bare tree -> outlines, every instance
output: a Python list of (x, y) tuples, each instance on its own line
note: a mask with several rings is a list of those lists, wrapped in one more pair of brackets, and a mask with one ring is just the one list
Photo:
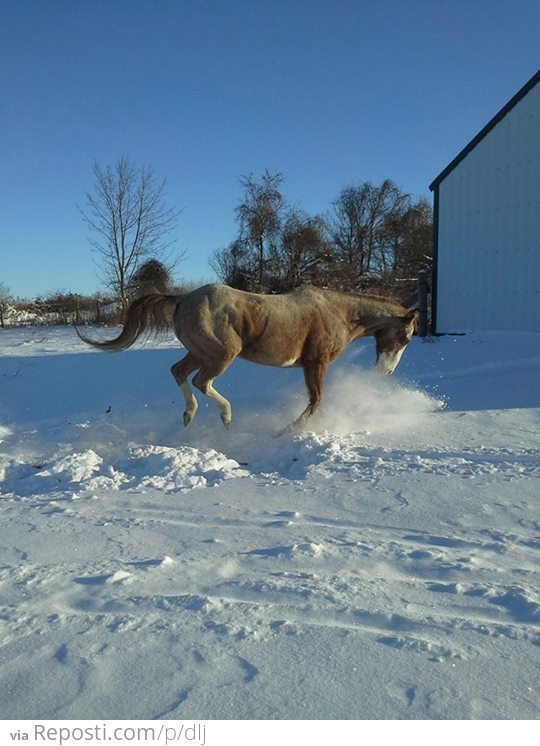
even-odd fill
[(87, 193), (87, 209), (81, 211), (84, 220), (90, 227), (92, 234), (90, 241), (95, 250), (102, 281), (119, 297), (125, 310), (129, 301), (132, 277), (143, 262), (151, 257), (167, 264), (170, 271), (176, 262), (171, 260), (170, 251), (173, 241), (168, 239), (175, 226), (180, 211), (165, 204), (165, 180), (158, 182), (151, 167), (138, 168), (126, 156), (122, 156), (113, 167), (109, 166), (103, 167), (95, 161), (93, 166), (94, 184), (94, 193)]
[(293, 209), (288, 212), (281, 228), (275, 262), (272, 267), (273, 275), (270, 290), (287, 290), (305, 283), (328, 285), (329, 264), (332, 260), (331, 248), (326, 238), (325, 222), (318, 216), (312, 217), (297, 209)]
[(254, 287), (256, 271), (252, 253), (242, 240), (236, 239), (227, 248), (215, 250), (209, 260), (209, 265), (222, 282), (238, 289), (246, 290), (250, 290)]
[(355, 186), (350, 186), (343, 189), (333, 204), (331, 213), (327, 222), (330, 240), (333, 247), (335, 261), (334, 280), (344, 289), (354, 289), (363, 288), (375, 281), (392, 276), (397, 270), (396, 260), (399, 253), (399, 247), (403, 242), (403, 232), (406, 224), (405, 219), (411, 208), (410, 196), (402, 192), (391, 180), (385, 180), (381, 185), (375, 186), (368, 182)]
[(426, 200), (420, 199), (409, 206), (392, 226), (392, 271), (400, 277), (415, 277), (420, 267), (430, 272), (432, 263), (433, 225), (433, 217), (432, 208)]
[(0, 281), (0, 327), (4, 329), (5, 323), (5, 315), (6, 311), (11, 295), (10, 289), (4, 282)]
[(256, 259), (256, 273), (253, 279), (254, 289), (260, 292), (264, 289), (264, 279), (267, 263), (275, 252), (276, 246), (276, 238), (280, 232), (284, 201), (280, 188), (284, 177), (278, 172), (273, 173), (266, 170), (260, 182), (256, 181), (252, 174), (242, 177), (240, 181), (244, 189), (244, 194), (240, 203), (235, 210), (239, 228), (239, 240), (245, 244), (247, 250), (255, 253)]

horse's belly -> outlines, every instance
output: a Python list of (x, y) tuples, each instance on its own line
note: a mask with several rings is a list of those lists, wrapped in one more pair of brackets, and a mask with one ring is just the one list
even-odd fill
[(297, 357), (292, 357), (275, 352), (264, 352), (247, 349), (243, 349), (239, 355), (239, 357), (258, 364), (275, 367), (296, 367), (300, 364)]

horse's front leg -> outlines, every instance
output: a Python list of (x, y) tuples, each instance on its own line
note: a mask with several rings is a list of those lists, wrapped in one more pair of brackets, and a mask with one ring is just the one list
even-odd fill
[(325, 376), (328, 368), (328, 363), (323, 361), (308, 363), (303, 366), (305, 380), (309, 396), (309, 402), (306, 408), (293, 424), (293, 427), (303, 427), (307, 421), (319, 408), (322, 400), (323, 389)]

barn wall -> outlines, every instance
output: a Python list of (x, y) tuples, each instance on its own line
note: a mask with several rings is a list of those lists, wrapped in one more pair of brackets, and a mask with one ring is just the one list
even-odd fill
[(483, 330), (540, 330), (540, 85), (535, 85), (439, 184), (439, 206), (436, 332)]

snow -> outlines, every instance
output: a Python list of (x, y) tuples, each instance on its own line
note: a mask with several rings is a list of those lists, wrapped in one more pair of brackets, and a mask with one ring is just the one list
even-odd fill
[(265, 368), (237, 361), (216, 385), (233, 403), (233, 426), (225, 432), (215, 407), (199, 394), (200, 409), (189, 430), (181, 428), (183, 400), (168, 369), (182, 355), (172, 338), (111, 356), (86, 347), (69, 328), (0, 329), (0, 625), (1, 629), (0, 714), (4, 719), (526, 719), (538, 717), (538, 683), (540, 603), (538, 587), (539, 514), (538, 510), (540, 335), (491, 333), (439, 338), (430, 342), (414, 339), (392, 379), (374, 375), (372, 340), (352, 345), (330, 373), (322, 412), (301, 432), (278, 435), (306, 405), (301, 371)]

